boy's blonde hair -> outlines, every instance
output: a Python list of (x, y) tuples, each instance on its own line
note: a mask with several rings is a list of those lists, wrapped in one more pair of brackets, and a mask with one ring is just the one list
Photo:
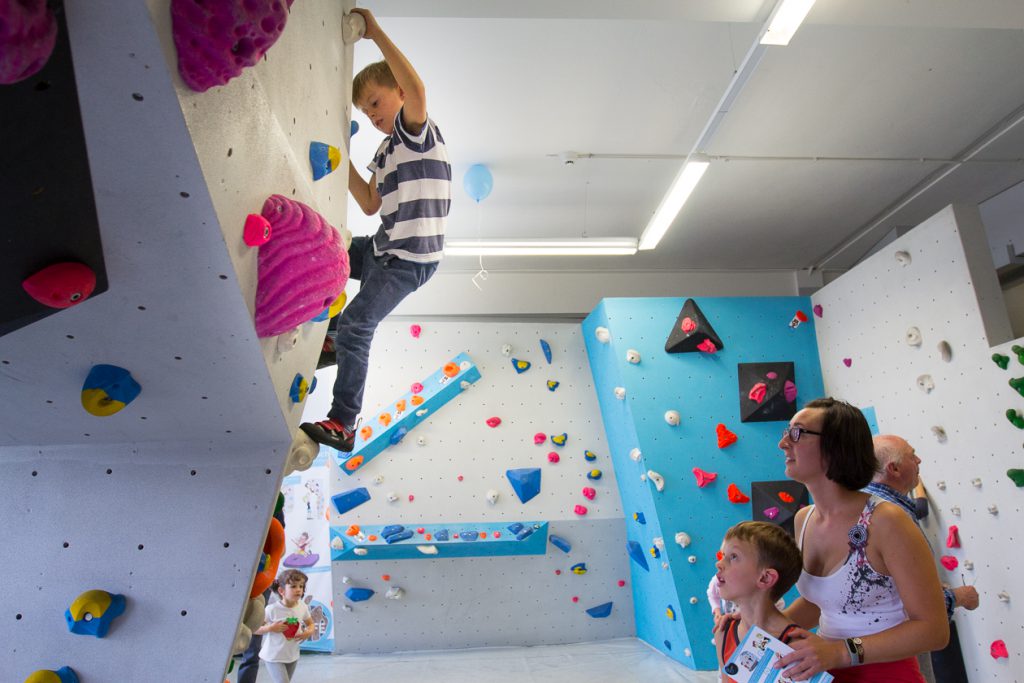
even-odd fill
[(352, 102), (358, 106), (367, 86), (371, 84), (394, 89), (398, 89), (398, 84), (387, 62), (382, 60), (368, 65), (361, 70), (353, 79), (352, 94)]
[(734, 539), (748, 543), (754, 547), (758, 556), (758, 564), (761, 569), (775, 569), (779, 578), (771, 590), (770, 595), (773, 602), (782, 597), (796, 582), (802, 570), (802, 559), (800, 551), (791, 535), (779, 526), (765, 522), (745, 521), (732, 526), (725, 534), (725, 540)]

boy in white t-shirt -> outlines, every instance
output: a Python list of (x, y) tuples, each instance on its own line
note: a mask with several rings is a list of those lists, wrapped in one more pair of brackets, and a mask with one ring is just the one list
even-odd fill
[(268, 604), (265, 609), (265, 623), (254, 632), (264, 636), (259, 656), (275, 683), (290, 683), (299, 658), (299, 644), (315, 634), (314, 622), (303, 597), (308, 577), (303, 572), (293, 569), (288, 569), (281, 573), (270, 588), (280, 596), (280, 600)]

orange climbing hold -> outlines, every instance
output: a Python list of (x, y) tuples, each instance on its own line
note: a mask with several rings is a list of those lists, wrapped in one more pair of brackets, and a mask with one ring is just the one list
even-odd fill
[(360, 527), (357, 525), (350, 525), (346, 531), (346, 535), (351, 536), (357, 536), (360, 532)]
[(387, 427), (391, 422), (391, 415), (388, 413), (382, 413), (378, 418), (378, 419), (382, 426)]
[(796, 500), (792, 495), (784, 491), (778, 492), (778, 497), (784, 502), (788, 503), (792, 503)]
[(369, 426), (365, 426), (361, 428), (359, 433), (361, 438), (365, 441), (367, 441), (371, 438), (373, 433), (373, 429)]
[(407, 406), (406, 401), (403, 399), (396, 401), (396, 413), (400, 413), (405, 411)]
[(722, 449), (734, 444), (737, 440), (737, 435), (729, 430), (724, 424), (719, 423), (716, 428), (717, 439), (718, 443), (718, 448)]
[(413, 395), (410, 401), (414, 407), (420, 405), (424, 402), (424, 398), (419, 395)]
[(452, 378), (459, 374), (459, 365), (453, 362), (448, 362), (443, 368), (443, 373), (447, 378)]
[(743, 494), (735, 483), (732, 483), (728, 486), (727, 491), (728, 499), (733, 503), (742, 504), (750, 501), (749, 496)]
[(378, 537), (375, 535), (369, 535), (368, 538), (368, 540), (372, 542), (376, 541)]
[(346, 470), (350, 471), (354, 471), (360, 467), (363, 463), (364, 459), (362, 455), (357, 455), (352, 457), (351, 457), (344, 462), (344, 466)]

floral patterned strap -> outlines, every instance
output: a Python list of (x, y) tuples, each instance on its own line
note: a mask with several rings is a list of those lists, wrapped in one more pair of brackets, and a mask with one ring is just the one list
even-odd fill
[(865, 557), (865, 553), (868, 537), (868, 529), (873, 511), (876, 505), (876, 501), (874, 497), (870, 497), (868, 501), (861, 513), (858, 522), (848, 531), (848, 537), (851, 553), (855, 553), (857, 556), (858, 563), (864, 562)]

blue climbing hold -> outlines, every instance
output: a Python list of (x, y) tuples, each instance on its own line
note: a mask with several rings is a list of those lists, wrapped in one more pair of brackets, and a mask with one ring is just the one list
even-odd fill
[(575, 574), (579, 575), (583, 575), (587, 573), (587, 569), (586, 564), (581, 562), (574, 565), (569, 569)]
[(518, 534), (525, 526), (521, 523), (516, 522), (506, 528), (510, 531), (510, 532), (514, 534)]
[(674, 621), (676, 620), (676, 615), (674, 609), (671, 604), (666, 607), (666, 616), (669, 620)]
[(549, 542), (557, 548), (561, 550), (566, 553), (569, 553), (571, 550), (571, 545), (568, 541), (561, 537), (553, 534), (549, 535)]
[(407, 427), (401, 426), (390, 436), (389, 440), (391, 445), (397, 445), (407, 435), (408, 431)]
[(529, 526), (524, 528), (516, 534), (516, 540), (520, 541), (525, 539), (534, 533), (535, 529)]
[(517, 374), (521, 374), (526, 371), (530, 369), (531, 363), (527, 361), (512, 358), (511, 361), (513, 366), (517, 373)]
[(540, 344), (542, 351), (548, 364), (551, 364), (552, 360), (552, 352), (551, 348), (549, 344), (545, 339), (540, 339)]
[(602, 479), (602, 473), (600, 469), (594, 469), (587, 473), (587, 478), (594, 481)]
[(652, 546), (649, 550), (649, 552), (652, 557), (652, 558), (656, 559), (660, 558), (660, 550), (656, 547), (658, 546)]
[(564, 433), (560, 435), (551, 435), (550, 439), (553, 444), (560, 447), (565, 445), (567, 441), (568, 433)]
[(605, 618), (609, 616), (612, 610), (613, 604), (612, 602), (608, 602), (588, 609), (586, 611), (592, 618)]
[(445, 542), (449, 540), (449, 533), (447, 529), (442, 529), (434, 532), (434, 539), (439, 542)]
[(95, 589), (83, 592), (74, 600), (69, 608), (65, 610), (65, 618), (70, 632), (81, 635), (91, 635), (101, 639), (106, 636), (112, 622), (124, 613), (126, 606), (126, 600), (124, 595), (110, 593), (103, 590)]
[(519, 499), (525, 504), (539, 493), (541, 485), (541, 468), (520, 468), (507, 470), (506, 475)]
[(337, 169), (341, 160), (340, 149), (322, 142), (311, 141), (309, 148), (309, 159), (312, 171), (313, 180), (317, 181)]
[(359, 132), (359, 125), (356, 120), (352, 120), (350, 124), (350, 138)]
[(649, 571), (649, 567), (642, 548), (638, 542), (631, 540), (627, 542), (627, 551), (631, 559), (646, 571)]
[(667, 650), (671, 650), (672, 648), (671, 642), (668, 640), (663, 641), (663, 642)]
[(402, 525), (387, 525), (381, 530), (380, 535), (385, 538), (388, 536), (404, 531), (405, 527)]
[(558, 381), (548, 380), (546, 384), (549, 391), (553, 392), (557, 389), (560, 384)]
[(374, 595), (375, 592), (371, 589), (365, 588), (357, 588), (353, 587), (346, 590), (345, 594), (346, 598), (352, 602), (359, 602), (367, 600)]
[(365, 487), (359, 487), (334, 495), (331, 499), (337, 510), (339, 515), (345, 513), (370, 500), (370, 495), (368, 491)]
[(587, 461), (592, 461), (596, 460), (597, 456), (596, 454), (589, 450), (585, 450), (584, 452), (584, 456)]
[(386, 543), (390, 544), (398, 542), (409, 539), (413, 536), (413, 531), (408, 529), (389, 535), (385, 537)]
[(633, 515), (633, 519), (640, 524), (645, 526), (646, 522), (644, 513), (640, 512), (635, 512)]
[(470, 531), (463, 531), (459, 532), (459, 538), (464, 541), (476, 541), (480, 536), (480, 532), (474, 530)]

